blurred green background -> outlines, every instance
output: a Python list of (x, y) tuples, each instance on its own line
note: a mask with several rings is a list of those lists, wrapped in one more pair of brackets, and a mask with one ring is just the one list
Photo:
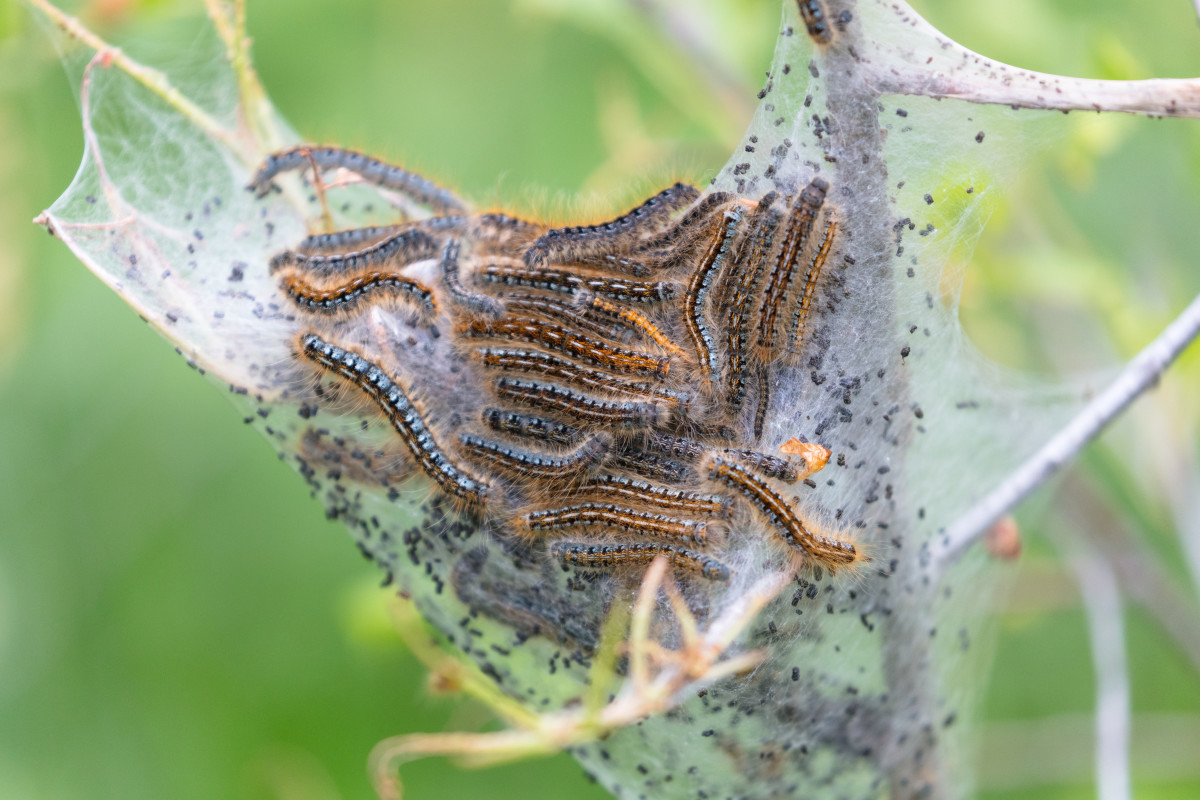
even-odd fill
[[(485, 728), (490, 715), (469, 703), (429, 696), (422, 671), (393, 634), (378, 576), (265, 443), (114, 296), (29, 220), (53, 201), (74, 175), (82, 146), (76, 106), (54, 50), (19, 2), (0, 5), (0, 407), (0, 798), (256, 798), (328, 800), (370, 797), (364, 762), (372, 744), (393, 733)], [(559, 215), (615, 211), (674, 177), (702, 180), (721, 164), (741, 131), (775, 39), (777, 0), (706, 0), (681, 8), (710, 53), (701, 69), (672, 50), (631, 0), (341, 0), (253, 0), (248, 15), (260, 75), (278, 107), (306, 138), (362, 148), (427, 172), (486, 204)], [(1193, 354), (1087, 458), (1054, 498), (1020, 514), (1027, 546), (1009, 593), (996, 601), (999, 631), (979, 738), (980, 780), (984, 798), (1090, 798), (1093, 683), (1086, 624), (1070, 575), (1052, 541), (1102, 534), (1158, 570), (1130, 584), (1127, 629), (1135, 711), (1133, 762), (1138, 798), (1200, 797), (1200, 691), (1195, 572), (1187, 570), (1181, 534), (1200, 546), (1200, 358)], [(1034, 170), (985, 235), (963, 291), (963, 321), (980, 348), (1000, 362), (1042, 373), (1109, 365), (1136, 352), (1200, 289), (1200, 123), (1108, 118), (1067, 126), (1064, 140)], [(1191, 3), (1111, 0), (922, 0), (917, 9), (969, 47), (1018, 66), (1091, 77), (1133, 78), (1200, 75), (1200, 32)], [(484, 771), (464, 772), (442, 762), (415, 762), (403, 774), (409, 798), (602, 797), (569, 757)], [(67, 6), (110, 41), (155, 42), (166, 24), (200, 11), (198, 0), (98, 0)], [(1177, 624), (1174, 638), (1163, 634), (1164, 605)]]

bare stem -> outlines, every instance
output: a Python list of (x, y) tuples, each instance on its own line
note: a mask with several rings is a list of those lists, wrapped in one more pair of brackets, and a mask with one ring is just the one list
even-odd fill
[(948, 527), (941, 539), (934, 544), (933, 570), (938, 574), (954, 561), (996, 521), (1054, 475), (1134, 400), (1157, 382), (1162, 373), (1200, 333), (1200, 296), (1198, 296), (1162, 333), (1133, 359), (1110, 385), (1090, 402), (1060, 431), (989, 494)]
[[(702, 630), (678, 591), (665, 558), (659, 557), (646, 571), (632, 611), (615, 610), (619, 621), (629, 618), (629, 677), (611, 702), (599, 709), (590, 704), (541, 715), (512, 708), (518, 704), (493, 687), (474, 686), (478, 669), (463, 667), (434, 648), (421, 634), (414, 610), (406, 604), (397, 608), (397, 621), (420, 659), (436, 671), (446, 673), (445, 662), (451, 662), (450, 671), (462, 687), (502, 715), (515, 728), (494, 733), (476, 734), (455, 733), (403, 735), (385, 740), (375, 747), (370, 758), (370, 774), (381, 800), (400, 800), (403, 791), (396, 768), (410, 760), (435, 755), (459, 757), (469, 766), (481, 766), (552, 753), (596, 740), (611, 732), (672, 709), (714, 682), (755, 668), (764, 657), (760, 651), (729, 654), (758, 613), (792, 582), (800, 562), (794, 560), (786, 570), (764, 576), (740, 599)], [(652, 638), (651, 628), (660, 592), (666, 592), (683, 638), (679, 649), (671, 650)], [(614, 676), (593, 674), (592, 679), (607, 683)]]
[(253, 65), (250, 53), (250, 41), (246, 32), (246, 17), (245, 0), (233, 0), (232, 7), (224, 0), (205, 0), (206, 10), (226, 48), (226, 56), (234, 72), (239, 92), (239, 113), (248, 133), (262, 152), (268, 152), (282, 148), (284, 141), (274, 122), (270, 104)]
[(1096, 678), (1095, 745), (1095, 770), (1099, 800), (1128, 800), (1131, 796), (1129, 757), (1130, 729), (1130, 691), (1125, 649), (1121, 601), (1115, 575), (1109, 565), (1093, 551), (1083, 551), (1071, 559), (1081, 591), (1087, 616)]
[(905, 35), (872, 42), (876, 51), (889, 50), (878, 58), (863, 52), (861, 76), (880, 93), (927, 96), (1030, 109), (1104, 111), (1167, 117), (1200, 118), (1200, 78), (1123, 81), (1079, 79), (1017, 68), (986, 57), (965, 48), (937, 30), (903, 2), (892, 0), (873, 0), (886, 6), (907, 29)]
[(77, 40), (98, 53), (104, 53), (107, 63), (115, 65), (180, 113), (199, 129), (237, 155), (248, 166), (256, 164), (260, 156), (238, 140), (237, 136), (174, 87), (163, 72), (145, 66), (129, 58), (118, 48), (113, 47), (81, 24), (78, 19), (65, 13), (44, 0), (29, 0), (32, 6), (60, 29), (67, 36)]

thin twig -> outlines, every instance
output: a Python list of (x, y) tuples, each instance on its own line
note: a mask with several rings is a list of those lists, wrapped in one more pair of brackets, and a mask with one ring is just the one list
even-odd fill
[(1129, 679), (1126, 661), (1121, 601), (1115, 576), (1109, 565), (1093, 551), (1082, 551), (1071, 559), (1081, 591), (1088, 622), (1096, 681), (1095, 742), (1095, 770), (1099, 800), (1128, 800), (1131, 796), (1129, 757), (1130, 731), (1130, 698)]
[(943, 536), (935, 543), (933, 566), (936, 575), (956, 559), (998, 519), (1013, 508), (1057, 472), (1134, 400), (1157, 382), (1162, 373), (1200, 333), (1200, 296), (1198, 296), (1162, 333), (1133, 359), (1110, 385), (1090, 402), (1061, 430), (989, 494), (948, 527)]
[(908, 29), (903, 39), (893, 37), (872, 42), (875, 53), (861, 53), (861, 77), (879, 93), (928, 96), (1031, 109), (1103, 111), (1166, 117), (1200, 118), (1200, 78), (1127, 81), (1079, 79), (1013, 67), (967, 49), (933, 27), (906, 4), (895, 0), (874, 0), (888, 7), (882, 13), (894, 13)]
[[(703, 631), (684, 602), (668, 572), (668, 562), (660, 555), (645, 572), (632, 612), (617, 611), (619, 622), (629, 618), (629, 677), (613, 700), (599, 709), (590, 704), (540, 715), (529, 712), (512, 713), (508, 706), (517, 704), (493, 686), (474, 686), (479, 670), (441, 655), (423, 636), (412, 632), (421, 630), (412, 608), (397, 609), (398, 618), (417, 654), (431, 668), (443, 671), (448, 660), (455, 680), (462, 680), (462, 687), (498, 711), (516, 728), (493, 733), (475, 734), (448, 733), (403, 735), (383, 740), (371, 751), (369, 773), (382, 800), (400, 800), (403, 790), (396, 768), (411, 760), (435, 755), (459, 757), (467, 766), (484, 766), (527, 757), (541, 756), (597, 740), (608, 733), (672, 709), (719, 680), (751, 670), (762, 662), (762, 651), (729, 654), (757, 614), (793, 581), (800, 562), (794, 560), (785, 571), (766, 574)], [(668, 595), (683, 639), (678, 650), (670, 651), (650, 635), (660, 590)], [(594, 672), (613, 666), (610, 658), (606, 665), (597, 664), (590, 679), (608, 681), (611, 677)]]
[(271, 107), (252, 62), (250, 51), (250, 41), (246, 32), (246, 15), (245, 0), (233, 0), (231, 12), (227, 0), (205, 0), (206, 10), (226, 48), (226, 56), (237, 81), (239, 96), (238, 110), (242, 123), (261, 151), (268, 152), (280, 149), (284, 145), (284, 141), (274, 120)]
[(118, 48), (112, 46), (86, 28), (75, 18), (63, 12), (45, 0), (30, 0), (31, 5), (44, 15), (69, 37), (76, 39), (98, 53), (104, 52), (111, 62), (180, 113), (199, 129), (237, 155), (248, 165), (255, 165), (259, 159), (259, 155), (239, 141), (235, 134), (218, 123), (214, 118), (175, 88), (161, 71), (147, 67), (129, 58)]
[(631, 685), (637, 689), (643, 689), (649, 682), (649, 667), (646, 646), (649, 636), (651, 617), (656, 606), (658, 595), (668, 563), (662, 558), (656, 558), (645, 573), (631, 617), (629, 667)]

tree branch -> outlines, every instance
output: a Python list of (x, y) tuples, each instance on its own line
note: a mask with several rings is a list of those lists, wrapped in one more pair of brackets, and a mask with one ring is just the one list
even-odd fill
[(1074, 419), (989, 494), (948, 527), (939, 541), (934, 544), (933, 568), (936, 575), (955, 560), (999, 518), (1013, 508), (1057, 472), (1136, 398), (1156, 383), (1163, 372), (1200, 333), (1200, 297), (1197, 297), (1161, 334), (1133, 359), (1109, 386), (1084, 407)]
[(1069, 111), (1075, 110), (1116, 112), (1171, 117), (1200, 118), (1200, 78), (1124, 81), (1080, 79), (1017, 68), (980, 55), (960, 45), (927, 22), (903, 2), (892, 0), (873, 0), (887, 7), (907, 29), (905, 36), (873, 37), (872, 52), (860, 53), (861, 75), (878, 93), (951, 98), (977, 103), (1005, 105), (1020, 108)]
[(1125, 649), (1121, 600), (1114, 573), (1105, 560), (1085, 545), (1089, 550), (1082, 550), (1070, 559), (1078, 581), (1087, 615), (1096, 679), (1095, 746), (1095, 771), (1099, 800), (1128, 800), (1131, 796), (1129, 757), (1130, 729), (1130, 691)]

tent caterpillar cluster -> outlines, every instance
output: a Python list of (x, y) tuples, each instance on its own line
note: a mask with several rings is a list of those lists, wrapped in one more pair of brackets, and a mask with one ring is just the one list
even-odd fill
[[(674, 184), (611, 222), (555, 228), (500, 213), (474, 214), (454, 194), (419, 176), (355, 152), (331, 147), (300, 147), (270, 157), (250, 184), (261, 195), (285, 171), (342, 169), (429, 208), (434, 216), (390, 226), (317, 234), (272, 259), (282, 293), (304, 323), (297, 353), (319, 373), (356, 388), (383, 412), (420, 469), (467, 512), (493, 519), (501, 532), (522, 536), (569, 568), (619, 568), (665, 556), (679, 569), (716, 581), (728, 580), (733, 570), (720, 560), (719, 546), (733, 529), (741, 536), (759, 532), (801, 553), (808, 564), (835, 572), (864, 558), (846, 535), (814, 532), (780, 492), (825, 464), (808, 457), (800, 467), (786, 456), (824, 448), (764, 452), (762, 441), (772, 366), (794, 357), (803, 342), (806, 320), (826, 261), (838, 240), (829, 180), (814, 174), (789, 197), (773, 191), (756, 200)], [(397, 331), (445, 343), (457, 360), (449, 372), (406, 356)]]

